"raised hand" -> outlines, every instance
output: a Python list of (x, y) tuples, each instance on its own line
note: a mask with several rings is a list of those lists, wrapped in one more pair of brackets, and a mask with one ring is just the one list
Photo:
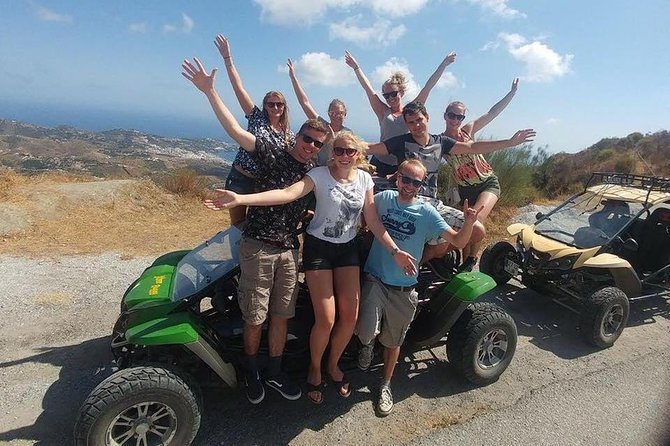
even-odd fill
[(194, 84), (198, 89), (204, 93), (213, 90), (215, 77), (217, 69), (215, 68), (208, 74), (201, 63), (198, 58), (194, 58), (195, 66), (189, 61), (185, 59), (182, 64), (182, 75)]
[(483, 205), (476, 209), (469, 207), (468, 199), (465, 199), (463, 206), (464, 220), (464, 224), (474, 225), (477, 220), (478, 216), (480, 212), (483, 208)]
[(215, 192), (218, 196), (212, 200), (205, 200), (203, 203), (208, 209), (217, 211), (234, 207), (240, 205), (239, 200), (239, 196), (234, 192), (226, 190), (220, 189), (216, 189)]
[(229, 59), (231, 56), (229, 44), (228, 39), (224, 36), (222, 34), (218, 34), (215, 40), (215, 44), (219, 52), (224, 59)]
[(446, 63), (446, 67), (447, 66), (454, 62), (456, 59), (457, 53), (452, 51), (447, 56), (444, 61)]
[(519, 81), (519, 78), (517, 77), (513, 80), (510, 91), (513, 93), (516, 93)]
[(288, 71), (290, 76), (293, 77), (295, 76), (295, 70), (294, 65), (291, 59), (287, 59), (287, 63)]
[(356, 60), (353, 56), (349, 51), (345, 51), (345, 63), (353, 69), (355, 70), (359, 68), (359, 66)]
[(536, 132), (532, 129), (518, 130), (510, 140), (512, 145), (516, 145), (524, 143), (533, 141), (534, 137), (536, 136)]

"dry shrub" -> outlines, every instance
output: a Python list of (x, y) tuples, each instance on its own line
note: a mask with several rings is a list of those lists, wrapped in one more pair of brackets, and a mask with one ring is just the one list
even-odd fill
[(187, 168), (180, 168), (175, 171), (162, 180), (160, 183), (163, 188), (169, 192), (180, 196), (197, 198), (202, 199), (207, 196), (207, 188), (206, 180), (197, 174), (193, 169)]
[(17, 173), (11, 169), (4, 169), (0, 171), (0, 200), (6, 200), (13, 195), (16, 187), (21, 185), (26, 181), (25, 177)]

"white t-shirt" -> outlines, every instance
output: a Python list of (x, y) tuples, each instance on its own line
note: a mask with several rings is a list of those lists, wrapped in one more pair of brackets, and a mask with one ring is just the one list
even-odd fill
[(367, 191), (372, 189), (374, 185), (370, 174), (357, 168), (357, 178), (350, 183), (339, 183), (331, 175), (328, 167), (322, 166), (311, 169), (307, 174), (315, 182), (314, 191), (316, 199), (315, 215), (307, 229), (307, 233), (322, 240), (334, 243), (345, 243), (351, 241), (356, 235), (362, 209)]

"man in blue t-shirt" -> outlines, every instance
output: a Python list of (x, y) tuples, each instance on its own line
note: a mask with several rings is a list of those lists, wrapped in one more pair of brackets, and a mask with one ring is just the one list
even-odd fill
[(464, 225), (458, 232), (451, 228), (432, 205), (416, 198), (421, 187), (425, 186), (427, 171), (423, 163), (416, 159), (409, 159), (400, 164), (397, 178), (398, 190), (386, 190), (375, 195), (375, 207), (382, 222), (397, 245), (395, 251), (389, 252), (375, 239), (372, 245), (364, 270), (366, 274), (363, 282), (361, 304), (356, 332), (364, 346), (359, 355), (359, 367), (366, 370), (370, 365), (375, 337), (378, 333), (380, 342), (384, 347), (383, 379), (376, 408), (378, 416), (387, 416), (394, 406), (390, 383), (405, 335), (416, 310), (418, 294), (414, 291), (418, 273), (400, 269), (392, 258), (401, 250), (408, 252), (416, 259), (421, 259), (426, 241), (440, 237), (460, 249), (469, 241), (479, 211), (468, 207), (467, 200), (464, 204)]

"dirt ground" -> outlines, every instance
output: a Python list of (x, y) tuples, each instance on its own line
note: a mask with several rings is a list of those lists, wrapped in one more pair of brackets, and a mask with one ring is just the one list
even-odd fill
[[(0, 237), (0, 388), (0, 444), (22, 445), (37, 444), (51, 445), (70, 444), (77, 410), (93, 387), (112, 372), (109, 337), (124, 290), (158, 254), (180, 247), (191, 247), (227, 224), (226, 216), (203, 209), (198, 202), (173, 197), (149, 183), (97, 182), (89, 187), (47, 179), (29, 184), (16, 180), (9, 186), (0, 182), (0, 216), (12, 215), (14, 231)], [(651, 355), (666, 355), (670, 348), (670, 305), (663, 299), (633, 302), (629, 325), (613, 348), (600, 352), (583, 344), (576, 331), (578, 316), (530, 291), (511, 284), (487, 295), (486, 299), (502, 306), (514, 317), (520, 334), (514, 361), (496, 384), (476, 389), (457, 376), (446, 360), (444, 347), (418, 352), (408, 352), (399, 366), (393, 384), (396, 408), (386, 420), (374, 416), (371, 399), (381, 371), (351, 372), (354, 391), (349, 399), (338, 398), (330, 387), (326, 392), (326, 403), (317, 407), (304, 399), (289, 403), (271, 394), (258, 406), (249, 405), (240, 391), (209, 385), (205, 392), (205, 411), (196, 445), (230, 444), (361, 445), (405, 444), (446, 427), (510, 408), (531, 394), (569, 380), (578, 380)], [(657, 414), (643, 414), (643, 422), (658, 423)], [(669, 395), (659, 395), (670, 408)]]

